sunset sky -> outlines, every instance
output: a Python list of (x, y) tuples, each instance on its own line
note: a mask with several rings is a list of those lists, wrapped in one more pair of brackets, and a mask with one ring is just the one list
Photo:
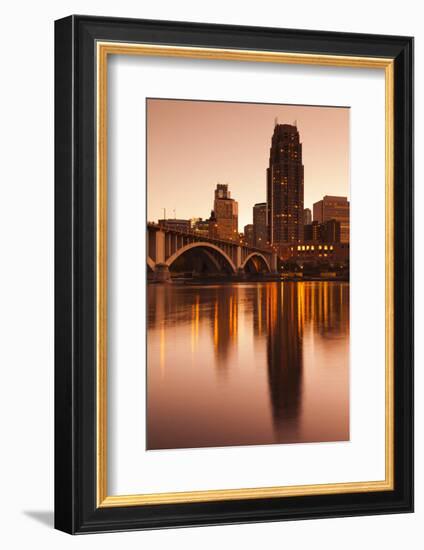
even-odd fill
[(150, 222), (163, 218), (164, 207), (168, 218), (175, 217), (185, 219), (196, 217), (208, 218), (213, 207), (214, 191), (217, 183), (228, 183), (231, 195), (239, 204), (239, 232), (247, 224), (252, 223), (252, 207), (256, 202), (266, 202), (266, 171), (275, 118), (280, 123), (293, 124), (296, 120), (303, 148), (304, 180), (304, 206), (312, 209), (312, 204), (326, 195), (349, 196), (349, 109), (344, 107), (320, 107), (285, 105), (151, 99), (147, 99), (147, 217)]

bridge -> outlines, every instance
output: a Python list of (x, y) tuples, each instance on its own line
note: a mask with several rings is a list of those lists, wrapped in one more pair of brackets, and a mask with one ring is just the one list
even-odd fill
[(255, 248), (236, 241), (212, 238), (201, 235), (193, 231), (182, 231), (174, 228), (151, 223), (147, 223), (147, 267), (150, 277), (158, 281), (166, 281), (171, 277), (171, 273), (178, 274), (190, 272), (199, 276), (206, 276), (219, 274), (229, 276), (240, 276), (246, 274), (266, 274), (275, 273), (277, 269), (277, 255), (273, 250)]

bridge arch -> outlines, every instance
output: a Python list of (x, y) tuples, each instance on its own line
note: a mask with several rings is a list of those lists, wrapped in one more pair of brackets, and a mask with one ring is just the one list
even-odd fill
[(176, 259), (186, 252), (195, 248), (203, 248), (208, 253), (208, 249), (218, 252), (228, 265), (233, 273), (237, 272), (236, 266), (230, 257), (221, 249), (217, 246), (212, 243), (206, 242), (194, 242), (186, 245), (177, 251), (166, 260), (165, 264), (169, 267), (173, 264)]
[(264, 255), (259, 252), (255, 251), (256, 252), (251, 252), (245, 259), (241, 265), (240, 268), (244, 270), (251, 259), (255, 258), (255, 257), (260, 259), (260, 260), (264, 262), (265, 265), (268, 272), (271, 272), (271, 268), (268, 261)]
[(148, 268), (150, 268), (154, 273), (155, 269), (155, 263), (150, 256), (147, 256), (147, 264)]
[(221, 267), (218, 261), (211, 251), (207, 249), (203, 249), (203, 251), (202, 251), (208, 258), (215, 267), (218, 272), (220, 271)]

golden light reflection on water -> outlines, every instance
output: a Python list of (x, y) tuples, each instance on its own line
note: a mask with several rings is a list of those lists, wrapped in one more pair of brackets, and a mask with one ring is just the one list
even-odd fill
[(148, 285), (147, 449), (345, 440), (349, 438), (349, 388), (348, 365), (349, 343), (349, 284), (336, 282), (271, 283), (195, 285)]

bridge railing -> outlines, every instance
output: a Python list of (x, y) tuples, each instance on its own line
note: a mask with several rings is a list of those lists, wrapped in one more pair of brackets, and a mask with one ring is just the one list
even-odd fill
[(236, 240), (224, 239), (220, 238), (216, 238), (199, 234), (199, 232), (193, 229), (187, 230), (183, 230), (176, 228), (171, 225), (166, 224), (158, 224), (154, 222), (147, 222), (147, 228), (166, 231), (175, 233), (182, 236), (191, 236), (195, 237), (200, 240), (204, 240), (208, 242), (222, 243), (234, 246), (239, 246), (254, 251), (271, 254), (276, 252), (273, 247), (269, 246), (262, 248), (257, 247), (249, 245), (238, 239)]

